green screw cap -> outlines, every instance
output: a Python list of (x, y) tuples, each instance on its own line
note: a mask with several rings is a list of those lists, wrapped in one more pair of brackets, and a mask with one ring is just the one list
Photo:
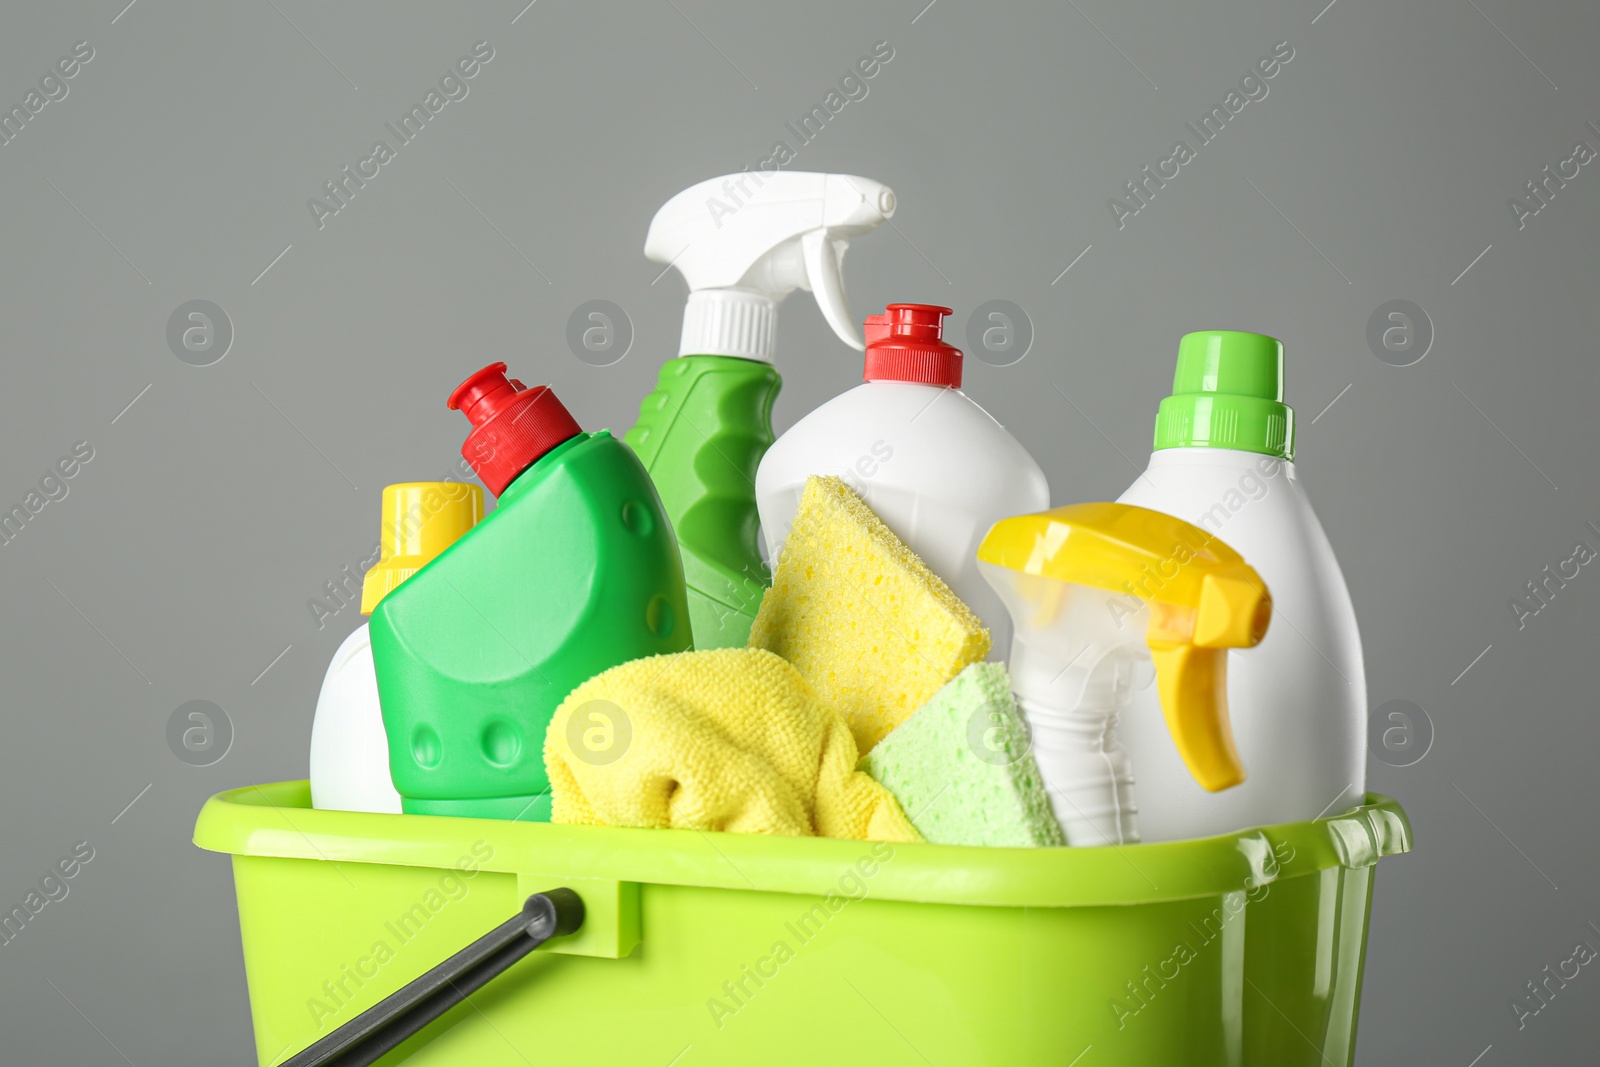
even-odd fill
[(1256, 452), (1293, 460), (1294, 435), (1293, 410), (1283, 402), (1283, 359), (1281, 342), (1269, 336), (1247, 332), (1214, 330), (1188, 333), (1181, 338), (1172, 394), (1160, 403), (1155, 427), (1154, 448), (1213, 447)]

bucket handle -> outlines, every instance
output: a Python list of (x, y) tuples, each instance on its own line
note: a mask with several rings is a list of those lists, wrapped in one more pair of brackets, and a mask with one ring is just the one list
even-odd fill
[(529, 896), (519, 913), (342, 1026), (281, 1063), (278, 1067), (368, 1067), (549, 939), (574, 932), (583, 924), (584, 906), (579, 894), (568, 888), (558, 888)]

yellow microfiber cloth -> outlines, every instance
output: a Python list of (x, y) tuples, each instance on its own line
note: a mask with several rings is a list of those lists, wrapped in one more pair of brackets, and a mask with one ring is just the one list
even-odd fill
[(819, 699), (793, 666), (768, 651), (733, 648), (671, 654), (632, 661), (607, 670), (576, 688), (556, 711), (545, 737), (545, 762), (552, 787), (552, 822), (909, 842), (922, 840), (890, 793), (857, 767), (858, 752), (842, 715)]
[(771, 650), (791, 662), (822, 698), (843, 713), (863, 755), (968, 665), (985, 660), (991, 637), (975, 614), (901, 541), (839, 477), (813, 476), (807, 482), (793, 526), (777, 560), (772, 586), (765, 594), (751, 632), (750, 646)]

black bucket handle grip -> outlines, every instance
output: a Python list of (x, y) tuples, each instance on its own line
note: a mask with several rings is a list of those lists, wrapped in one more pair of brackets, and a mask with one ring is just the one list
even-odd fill
[(584, 919), (584, 906), (578, 894), (569, 888), (559, 888), (529, 896), (519, 913), (326, 1036), (281, 1063), (278, 1067), (368, 1067), (548, 940), (577, 931)]

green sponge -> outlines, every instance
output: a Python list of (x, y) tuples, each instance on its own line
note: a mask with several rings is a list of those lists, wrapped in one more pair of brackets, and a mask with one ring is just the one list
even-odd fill
[(1016, 707), (1004, 665), (978, 662), (967, 667), (872, 749), (860, 766), (891, 791), (927, 842), (947, 844), (995, 846), (1057, 846), (1066, 844), (1035, 762), (1024, 723)]

